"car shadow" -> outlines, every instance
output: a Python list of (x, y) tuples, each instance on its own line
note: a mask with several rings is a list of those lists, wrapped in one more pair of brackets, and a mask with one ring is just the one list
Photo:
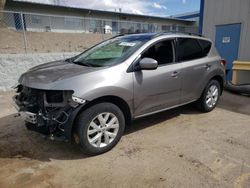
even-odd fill
[(31, 131), (27, 130), (22, 119), (19, 117), (15, 117), (16, 113), (11, 115), (0, 118), (0, 158), (15, 158), (30, 159), (42, 161), (49, 161), (52, 159), (70, 160), (86, 158), (87, 156), (82, 153), (79, 146), (75, 144), (56, 141), (54, 141), (47, 139), (42, 135), (38, 133)]
[[(25, 126), (23, 120), (19, 117), (15, 117), (17, 114), (13, 114), (0, 118), (0, 158), (16, 158), (29, 159), (43, 161), (49, 161), (52, 159), (64, 160), (68, 160), (83, 159), (89, 157), (82, 153), (79, 145), (72, 143), (68, 143), (56, 141), (52, 141), (48, 139), (46, 139), (40, 134), (32, 131), (28, 131)], [(195, 110), (192, 106), (188, 105), (153, 115), (135, 120), (131, 124), (126, 127), (125, 134), (126, 135), (133, 133), (152, 126), (178, 116), (181, 114), (197, 114), (201, 112)]]
[(125, 135), (128, 134), (144, 129), (155, 125), (176, 117), (177, 117), (182, 114), (200, 114), (201, 112), (196, 109), (194, 105), (190, 104), (188, 105), (182, 106), (180, 107), (165, 111), (155, 114), (137, 119), (133, 121), (132, 122), (131, 124), (126, 126), (125, 133)]

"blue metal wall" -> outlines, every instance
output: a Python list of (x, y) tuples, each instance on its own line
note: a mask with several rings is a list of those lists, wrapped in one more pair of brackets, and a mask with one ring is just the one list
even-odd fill
[(241, 25), (242, 24), (238, 23), (237, 24), (217, 25), (216, 28), (215, 45), (221, 57), (226, 60), (227, 64), (226, 66), (227, 72), (227, 80), (231, 80), (232, 78), (232, 69), (233, 61), (237, 60), (238, 56), (239, 46), (240, 41)]

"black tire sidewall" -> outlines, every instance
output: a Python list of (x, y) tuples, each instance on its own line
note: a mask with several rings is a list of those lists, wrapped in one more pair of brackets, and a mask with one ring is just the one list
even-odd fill
[[(208, 112), (212, 111), (217, 105), (219, 100), (221, 91), (221, 87), (218, 81), (216, 80), (211, 80), (207, 85), (203, 93), (200, 103), (201, 103), (201, 107), (203, 111)], [(209, 89), (212, 85), (215, 85), (218, 89), (218, 98), (215, 105), (213, 107), (209, 107), (206, 102), (206, 99), (207, 93)]]
[[(125, 126), (125, 119), (123, 114), (119, 107), (111, 103), (100, 103), (90, 107), (79, 114), (79, 116), (77, 120), (78, 134), (78, 135), (80, 139), (80, 144), (84, 153), (90, 155), (97, 155), (108, 151), (111, 149), (118, 143), (124, 132)], [(88, 126), (93, 119), (95, 117), (101, 113), (103, 113), (104, 112), (108, 112), (112, 113), (118, 118), (119, 124), (119, 129), (116, 137), (108, 146), (100, 148), (95, 147), (90, 144), (88, 140), (87, 135)]]

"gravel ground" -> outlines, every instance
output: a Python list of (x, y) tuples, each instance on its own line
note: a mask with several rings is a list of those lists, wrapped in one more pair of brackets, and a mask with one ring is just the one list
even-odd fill
[(23, 122), (19, 117), (15, 117), (15, 111), (10, 105), (10, 97), (13, 93), (0, 93), (0, 187), (199, 187), (242, 187), (246, 188), (250, 187), (250, 106), (250, 98), (224, 93), (218, 107), (210, 113), (203, 114), (188, 106), (180, 108), (137, 120), (128, 127), (122, 139), (114, 149), (102, 155), (91, 157), (84, 156), (77, 145), (46, 140), (38, 134), (26, 130)]

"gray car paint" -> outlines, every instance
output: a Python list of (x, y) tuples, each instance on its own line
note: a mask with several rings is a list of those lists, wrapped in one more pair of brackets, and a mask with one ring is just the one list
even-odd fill
[[(129, 106), (133, 118), (139, 117), (173, 107), (188, 103), (198, 99), (205, 87), (207, 82), (215, 75), (220, 75), (224, 80), (224, 69), (220, 62), (220, 58), (213, 48), (207, 57), (187, 62), (174, 62), (171, 64), (160, 66), (154, 70), (144, 70), (133, 72), (127, 71), (131, 65), (147, 47), (156, 42), (167, 39), (173, 39), (177, 37), (188, 37), (190, 38), (205, 39), (201, 37), (178, 34), (173, 34), (169, 35), (162, 35), (154, 38), (143, 45), (126, 60), (118, 65), (107, 67), (88, 67), (63, 61), (54, 62), (41, 65), (31, 69), (20, 77), (19, 83), (25, 86), (38, 89), (51, 90), (73, 90), (73, 95), (88, 101), (91, 101), (97, 98), (105, 96), (116, 96), (126, 101)], [(176, 71), (179, 74), (175, 77), (170, 76)], [(207, 64), (211, 65), (209, 69), (204, 66)]]

